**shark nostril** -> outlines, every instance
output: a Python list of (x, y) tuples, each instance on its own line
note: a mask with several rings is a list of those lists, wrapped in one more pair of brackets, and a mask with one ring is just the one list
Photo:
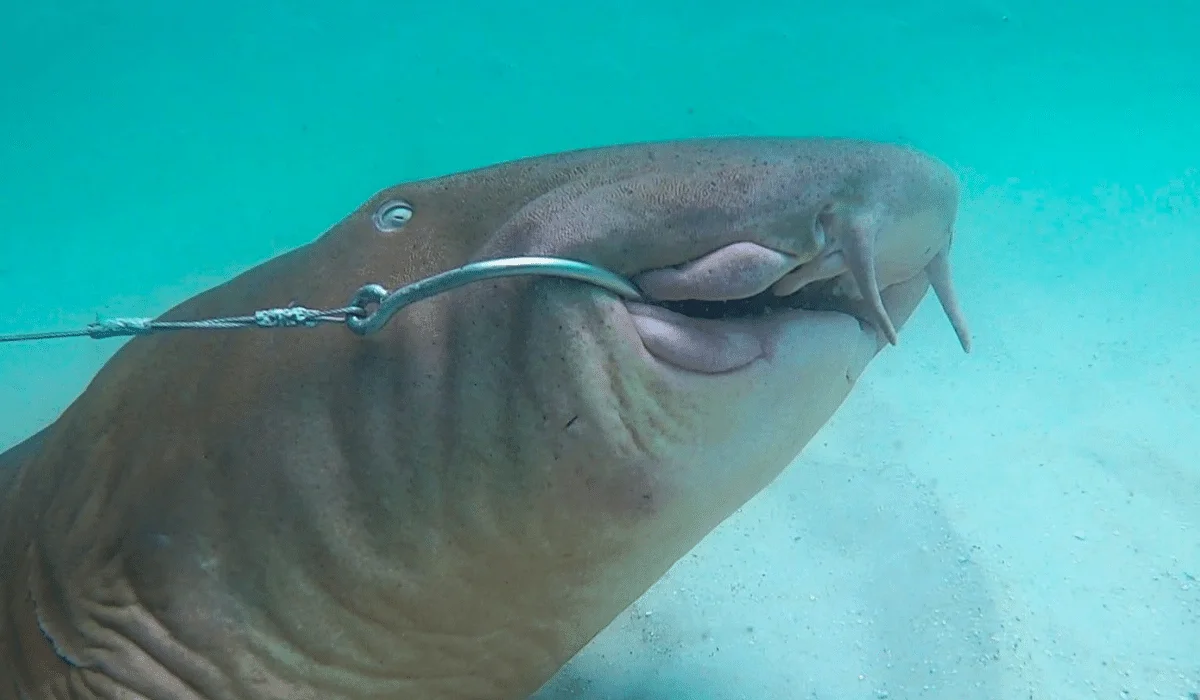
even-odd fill
[(809, 235), (804, 237), (798, 256), (802, 263), (806, 263), (820, 256), (826, 249), (828, 241), (824, 225), (820, 216), (812, 218), (809, 228)]
[(823, 251), (820, 255), (789, 272), (772, 285), (771, 292), (777, 296), (788, 296), (811, 284), (833, 278), (843, 274), (847, 269), (846, 262), (840, 248), (831, 248)]

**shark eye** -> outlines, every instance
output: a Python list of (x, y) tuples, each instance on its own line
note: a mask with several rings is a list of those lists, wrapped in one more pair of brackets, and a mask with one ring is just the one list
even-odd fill
[(412, 217), (414, 213), (412, 206), (406, 202), (398, 201), (389, 201), (379, 207), (373, 215), (372, 219), (375, 226), (380, 232), (393, 232), (402, 228)]

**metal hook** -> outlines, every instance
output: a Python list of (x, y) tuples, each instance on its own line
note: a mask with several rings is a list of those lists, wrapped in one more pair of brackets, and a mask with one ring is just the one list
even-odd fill
[(366, 285), (356, 293), (350, 305), (367, 309), (379, 305), (374, 311), (365, 316), (348, 316), (345, 323), (349, 329), (360, 335), (367, 335), (378, 331), (400, 310), (408, 305), (474, 282), (511, 276), (540, 275), (576, 280), (598, 286), (629, 300), (640, 300), (642, 296), (639, 290), (628, 280), (610, 271), (587, 263), (563, 258), (532, 256), (523, 256), (475, 262), (420, 280), (389, 293), (379, 285)]

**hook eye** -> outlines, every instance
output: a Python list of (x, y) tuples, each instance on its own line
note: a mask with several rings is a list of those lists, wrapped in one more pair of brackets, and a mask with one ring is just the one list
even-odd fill
[(390, 233), (400, 230), (414, 216), (414, 211), (411, 205), (406, 202), (394, 200), (381, 205), (371, 217), (377, 231)]

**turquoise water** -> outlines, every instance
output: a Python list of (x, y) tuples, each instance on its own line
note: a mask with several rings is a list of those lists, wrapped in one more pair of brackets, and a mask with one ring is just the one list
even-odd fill
[[(252, 264), (308, 241), (384, 185), (526, 155), (628, 141), (714, 135), (840, 135), (910, 143), (949, 161), (963, 177), (966, 192), (954, 256), (960, 293), (978, 339), (975, 354), (962, 358), (930, 301), (798, 465), (707, 541), (585, 653), (544, 697), (835, 698), (1187, 698), (1200, 691), (1200, 334), (1196, 308), (1200, 274), (1200, 6), (1183, 2), (841, 2), (835, 3), (523, 2), (192, 4), (48, 0), (0, 8), (0, 333), (80, 327), (97, 316), (152, 315)], [(78, 340), (0, 347), (0, 448), (13, 444), (56, 417), (119, 343)]]

